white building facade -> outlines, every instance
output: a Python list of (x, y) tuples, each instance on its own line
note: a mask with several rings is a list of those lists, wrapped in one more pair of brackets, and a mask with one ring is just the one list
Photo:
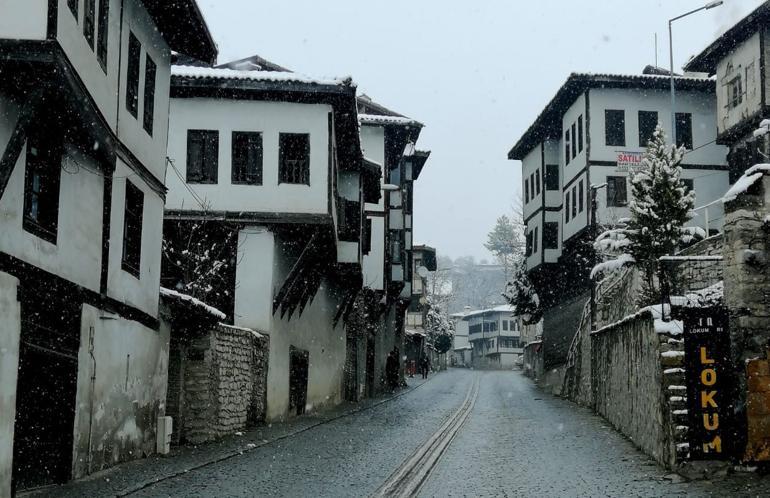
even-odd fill
[(217, 51), (194, 0), (183, 1), (178, 11), (161, 4), (133, 0), (61, 1), (1, 2), (0, 30), (1, 72), (15, 76), (3, 79), (0, 89), (0, 280), (2, 300), (0, 320), (6, 327), (0, 339), (0, 369), (4, 383), (0, 389), (0, 495), (9, 495), (12, 480), (16, 490), (76, 478), (154, 451), (156, 419), (164, 414), (168, 332), (161, 326), (158, 309), (171, 50), (212, 61)]
[[(232, 69), (227, 66), (215, 68), (175, 66), (173, 72), (169, 156), (174, 168), (167, 173), (169, 193), (166, 209), (166, 227), (171, 232), (192, 223), (210, 222), (220, 230), (237, 232), (230, 251), (237, 264), (228, 279), (229, 297), (216, 303), (235, 325), (270, 335), (267, 383), (266, 420), (283, 419), (337, 404), (343, 401), (347, 347), (344, 319), (360, 289), (363, 251), (362, 217), (365, 192), (379, 192), (379, 172), (374, 176), (365, 171), (356, 121), (355, 87), (350, 80), (312, 80), (284, 70)], [(168, 286), (178, 285), (183, 277), (169, 270)]]
[(487, 368), (510, 369), (514, 367), (523, 353), (523, 345), (521, 339), (521, 318), (515, 315), (515, 308), (509, 305), (504, 305), (498, 307), (465, 313), (461, 320), (467, 323), (469, 341), (472, 347), (472, 365), (476, 368)]

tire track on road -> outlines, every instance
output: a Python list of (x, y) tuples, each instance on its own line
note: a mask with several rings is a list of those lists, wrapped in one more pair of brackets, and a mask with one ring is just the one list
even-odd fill
[(478, 396), (480, 382), (478, 373), (474, 373), (474, 379), (462, 404), (437, 431), (397, 468), (385, 482), (372, 496), (377, 497), (415, 497), (442, 456), (469, 417)]

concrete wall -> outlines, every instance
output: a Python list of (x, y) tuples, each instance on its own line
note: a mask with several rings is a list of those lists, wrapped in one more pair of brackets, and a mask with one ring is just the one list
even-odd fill
[[(138, 324), (84, 304), (82, 313), (80, 350), (78, 356), (78, 371), (74, 441), (73, 476), (78, 478), (116, 464), (155, 453), (157, 417), (165, 414), (165, 406), (170, 332), (168, 326), (162, 325), (159, 331), (148, 329)], [(93, 357), (90, 345), (93, 340)]]
[(17, 288), (19, 283), (17, 279), (5, 273), (0, 272), (0, 380), (0, 440), (0, 496), (10, 496), (11, 482), (12, 475), (13, 443), (16, 403), (16, 390), (19, 355), (20, 320), (20, 308), (17, 299)]

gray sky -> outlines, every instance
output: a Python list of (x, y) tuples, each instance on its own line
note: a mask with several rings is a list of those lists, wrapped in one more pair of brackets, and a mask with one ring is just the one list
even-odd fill
[[(426, 124), (418, 148), (432, 150), (432, 155), (417, 184), (415, 198), (415, 243), (433, 244), (440, 253), (454, 257), (466, 255), (489, 259), (483, 244), (498, 215), (510, 213), (520, 201), (520, 163), (506, 160), (507, 152), (572, 71), (640, 73), (644, 65), (654, 63), (654, 33), (659, 33), (658, 65), (668, 66), (667, 19), (705, 4), (707, 0), (539, 0), (391, 0), (385, 1), (339, 0), (198, 0), (220, 49), (220, 62), (256, 54), (296, 71), (314, 76), (353, 76), (361, 92), (370, 95), (375, 101)], [(674, 24), (675, 62), (677, 68), (718, 34), (760, 4), (761, 0), (725, 0), (724, 6), (698, 13)]]

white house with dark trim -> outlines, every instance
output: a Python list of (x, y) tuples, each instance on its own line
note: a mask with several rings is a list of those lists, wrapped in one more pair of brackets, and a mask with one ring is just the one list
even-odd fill
[[(671, 130), (670, 78), (649, 66), (642, 75), (624, 75), (573, 73), (509, 152), (508, 159), (521, 161), (524, 222), (526, 226), (526, 261), (529, 275), (545, 308), (555, 312), (546, 312), (543, 334), (546, 369), (564, 361), (580, 313), (588, 296), (593, 214), (597, 226), (610, 226), (629, 216), (628, 203), (630, 199), (629, 171), (639, 166), (648, 141), (659, 122), (668, 137), (674, 136), (677, 144), (686, 147), (682, 176), (686, 184), (695, 191), (696, 207), (709, 205), (721, 198), (729, 187), (730, 179), (726, 158), (727, 149), (717, 143), (715, 82), (704, 77), (675, 76), (677, 101), (676, 130)], [(720, 230), (723, 216), (722, 206), (718, 203), (698, 211), (689, 225), (705, 228), (707, 208), (709, 231)], [(592, 186), (596, 186), (596, 208), (592, 214)]]
[(217, 50), (194, 0), (167, 2), (152, 0), (42, 0), (0, 2), (0, 262), (0, 379), (0, 495), (9, 496), (12, 481), (16, 490), (73, 479), (155, 451), (157, 418), (164, 413), (169, 334), (160, 324), (158, 308), (167, 139), (171, 50), (202, 60), (214, 61)]
[[(198, 296), (225, 312), (232, 324), (270, 335), (267, 386), (266, 420), (282, 419), (339, 404), (345, 395), (345, 369), (348, 347), (344, 324), (362, 287), (362, 265), (365, 248), (362, 224), (364, 202), (377, 203), (380, 198), (380, 169), (364, 164), (359, 136), (355, 86), (349, 79), (315, 80), (286, 70), (255, 56), (216, 67), (174, 66), (172, 73), (172, 97), (168, 154), (171, 165), (167, 173), (166, 233), (169, 241), (184, 239), (187, 228), (203, 221), (228, 244), (226, 260), (234, 263), (217, 297)], [(170, 263), (164, 272), (164, 285), (174, 288), (185, 279), (184, 272)]]
[(512, 368), (523, 353), (523, 345), (521, 341), (521, 318), (515, 315), (515, 307), (508, 305), (503, 305), (497, 307), (464, 313), (459, 319), (467, 323), (468, 339), (472, 347), (472, 365), (477, 368)]
[(423, 126), (417, 121), (395, 112), (362, 95), (358, 99), (358, 108), (362, 148), (367, 162), (382, 167), (381, 187), (383, 196), (377, 203), (365, 202), (365, 232), (370, 235), (370, 249), (364, 257), (363, 272), (364, 291), (369, 303), (379, 303), (374, 307), (377, 324), (360, 347), (366, 350), (366, 357), (373, 368), (367, 368), (366, 392), (375, 392), (384, 386), (385, 361), (389, 352), (398, 350), (402, 372), (405, 353), (404, 335), (406, 314), (413, 297), (413, 228), (414, 184), (418, 179), (429, 157), (431, 152), (416, 150), (416, 144)]

